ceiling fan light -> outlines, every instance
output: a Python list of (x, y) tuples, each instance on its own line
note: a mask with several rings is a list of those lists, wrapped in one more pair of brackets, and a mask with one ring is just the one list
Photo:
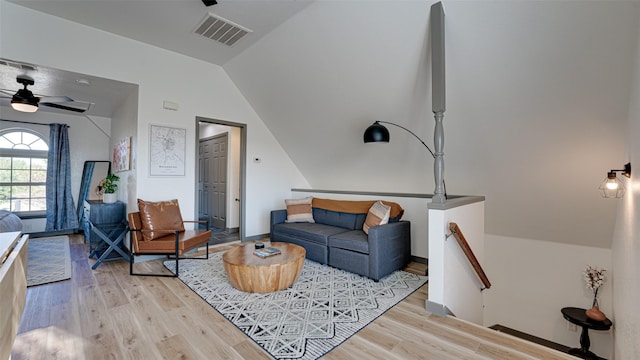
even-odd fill
[(38, 105), (39, 99), (33, 96), (32, 92), (25, 88), (26, 89), (19, 89), (16, 94), (12, 97), (11, 104), (12, 108), (17, 111), (26, 112), (32, 113), (38, 110)]
[(11, 104), (12, 108), (17, 111), (24, 112), (32, 113), (37, 111), (38, 109), (38, 104), (36, 103), (25, 101), (24, 99), (18, 100), (12, 99)]

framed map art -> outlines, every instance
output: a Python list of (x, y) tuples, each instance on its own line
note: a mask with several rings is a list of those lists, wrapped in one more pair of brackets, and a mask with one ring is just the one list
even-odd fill
[(150, 136), (149, 140), (150, 146), (150, 176), (185, 176), (186, 138), (186, 129), (169, 127), (150, 124)]

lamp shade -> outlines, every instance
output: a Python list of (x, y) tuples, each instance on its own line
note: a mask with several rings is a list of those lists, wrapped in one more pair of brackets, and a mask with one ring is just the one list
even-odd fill
[(371, 125), (365, 130), (364, 137), (364, 143), (377, 142), (389, 142), (390, 137), (389, 132), (387, 128), (376, 121), (375, 123)]
[(34, 112), (38, 110), (38, 98), (34, 97), (32, 92), (26, 89), (20, 89), (12, 98), (11, 103), (12, 109), (23, 112)]
[(615, 172), (610, 172), (607, 177), (598, 188), (600, 190), (602, 197), (607, 198), (621, 198), (625, 194), (626, 190), (624, 186), (620, 180), (616, 176)]

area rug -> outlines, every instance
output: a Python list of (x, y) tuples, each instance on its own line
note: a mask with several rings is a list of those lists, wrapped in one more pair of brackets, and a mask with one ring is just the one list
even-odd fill
[(27, 275), (27, 286), (33, 286), (70, 279), (71, 277), (71, 260), (69, 242), (68, 236), (58, 236), (54, 237), (46, 237), (29, 239), (28, 250)]
[[(420, 287), (427, 281), (426, 277), (400, 271), (395, 272), (377, 282), (364, 277), (307, 260), (298, 281), (289, 289), (267, 294), (245, 293), (232, 287), (223, 268), (222, 253), (213, 253), (208, 260), (181, 260), (179, 278), (183, 282), (272, 356), (277, 359), (317, 359), (339, 345)], [(175, 261), (167, 261), (163, 263), (170, 271), (175, 272)]]

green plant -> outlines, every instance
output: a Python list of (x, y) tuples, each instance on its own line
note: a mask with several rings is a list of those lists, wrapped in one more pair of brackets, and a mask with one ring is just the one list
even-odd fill
[(112, 173), (108, 175), (102, 180), (100, 185), (99, 186), (100, 190), (107, 194), (110, 193), (115, 193), (118, 187), (118, 186), (117, 182), (121, 179), (116, 175)]

